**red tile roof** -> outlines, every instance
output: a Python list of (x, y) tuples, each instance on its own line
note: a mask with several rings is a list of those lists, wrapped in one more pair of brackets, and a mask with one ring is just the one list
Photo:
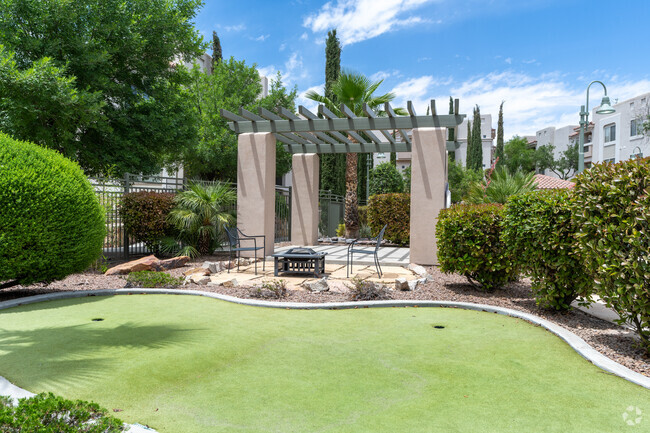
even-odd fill
[(534, 175), (534, 180), (536, 183), (536, 189), (540, 190), (557, 189), (572, 189), (575, 185), (573, 182), (556, 178), (549, 176), (538, 174)]

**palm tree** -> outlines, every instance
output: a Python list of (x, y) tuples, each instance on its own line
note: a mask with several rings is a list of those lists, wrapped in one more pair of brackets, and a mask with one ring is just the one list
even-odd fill
[(494, 203), (505, 204), (508, 198), (513, 195), (529, 192), (534, 190), (537, 185), (534, 178), (534, 173), (525, 173), (518, 170), (513, 176), (505, 167), (499, 167), (491, 173), (485, 181), (473, 183), (470, 187), (465, 202), (471, 204)]
[[(351, 71), (343, 70), (332, 86), (332, 92), (335, 96), (337, 101), (347, 106), (358, 117), (364, 116), (363, 108), (365, 103), (380, 116), (386, 114), (381, 108), (384, 103), (392, 101), (396, 96), (391, 92), (375, 97), (374, 93), (384, 80), (373, 82), (363, 75)], [(357, 237), (360, 226), (358, 212), (357, 183), (358, 185), (357, 171), (358, 159), (356, 153), (346, 153), (346, 177), (345, 214), (344, 219), (346, 230), (346, 237), (350, 238)], [(312, 90), (305, 93), (307, 98), (323, 104), (339, 117), (345, 117), (338, 106), (329, 98), (319, 94)], [(399, 108), (394, 111), (398, 114), (407, 114), (404, 110)], [(348, 136), (349, 141), (354, 141), (352, 137)]]
[(179, 254), (194, 257), (211, 254), (218, 245), (224, 225), (233, 223), (235, 219), (233, 208), (237, 199), (236, 190), (224, 183), (218, 182), (207, 187), (191, 182), (188, 190), (178, 193), (174, 199), (176, 206), (170, 213), (169, 220), (180, 232), (179, 240), (181, 247)]

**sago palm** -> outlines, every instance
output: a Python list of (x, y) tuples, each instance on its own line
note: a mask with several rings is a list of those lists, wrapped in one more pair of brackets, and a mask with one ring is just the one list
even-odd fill
[(504, 204), (510, 196), (531, 191), (535, 189), (534, 173), (525, 173), (518, 170), (513, 176), (505, 167), (500, 167), (492, 172), (490, 176), (486, 181), (476, 182), (471, 185), (465, 202), (472, 204), (493, 203), (499, 203)]
[[(381, 116), (386, 114), (381, 108), (384, 104), (393, 100), (396, 96), (391, 92), (378, 96), (373, 95), (384, 80), (373, 82), (364, 75), (344, 70), (332, 87), (332, 93), (336, 96), (336, 100), (351, 109), (356, 116), (364, 116), (363, 107), (365, 103)], [(357, 237), (360, 226), (358, 212), (357, 186), (358, 182), (357, 171), (358, 159), (356, 153), (346, 153), (346, 181), (345, 214), (344, 219), (346, 230), (346, 238)], [(339, 117), (345, 117), (336, 103), (329, 98), (319, 94), (312, 90), (305, 93), (307, 98), (323, 104)], [(407, 114), (404, 110), (399, 108), (394, 111), (398, 114)], [(349, 141), (354, 141), (352, 137), (348, 137)]]
[(218, 245), (224, 224), (231, 224), (235, 220), (233, 207), (236, 202), (237, 196), (235, 190), (227, 184), (219, 182), (205, 187), (199, 184), (191, 183), (189, 189), (176, 195), (175, 200), (176, 208), (169, 214), (169, 221), (178, 229), (180, 234), (179, 239), (181, 246), (180, 254), (194, 256), (211, 254)]

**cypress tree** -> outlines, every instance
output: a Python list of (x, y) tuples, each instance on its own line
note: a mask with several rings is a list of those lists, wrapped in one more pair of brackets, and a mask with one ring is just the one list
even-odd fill
[(212, 62), (213, 70), (215, 65), (215, 64), (222, 61), (222, 50), (219, 37), (218, 36), (216, 31), (213, 31), (212, 54)]
[(504, 100), (500, 105), (499, 113), (498, 118), (497, 135), (496, 154), (496, 158), (498, 158), (497, 167), (503, 165), (504, 161), (504, 142), (503, 119), (503, 108)]
[[(320, 181), (320, 188), (324, 190), (330, 190), (335, 194), (344, 196), (346, 191), (345, 182), (345, 173), (346, 167), (345, 154), (321, 154)], [(331, 89), (332, 85), (338, 78), (340, 74), (340, 62), (341, 48), (339, 40), (336, 34), (336, 29), (328, 31), (325, 50), (326, 57), (325, 68), (325, 96), (336, 103), (336, 98)]]
[(481, 129), (480, 109), (477, 105), (474, 111), (474, 116), (471, 136), (472, 146), (468, 150), (468, 168), (479, 170), (483, 170), (483, 159)]

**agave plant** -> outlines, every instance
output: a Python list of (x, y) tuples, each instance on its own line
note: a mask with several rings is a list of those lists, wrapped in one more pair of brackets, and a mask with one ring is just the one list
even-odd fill
[(488, 174), (485, 181), (471, 183), (467, 196), (464, 201), (471, 204), (494, 203), (504, 204), (510, 196), (535, 190), (534, 173), (526, 173), (519, 171), (512, 175), (507, 169), (501, 167)]
[(167, 243), (168, 249), (175, 249), (178, 255), (186, 255), (193, 257), (210, 254), (218, 247), (221, 239), (224, 225), (231, 224), (235, 221), (234, 207), (237, 197), (235, 190), (225, 183), (218, 182), (206, 187), (196, 183), (190, 183), (189, 189), (178, 194), (174, 199), (176, 206), (170, 213), (169, 218), (170, 223), (179, 231), (179, 238), (172, 243)]

